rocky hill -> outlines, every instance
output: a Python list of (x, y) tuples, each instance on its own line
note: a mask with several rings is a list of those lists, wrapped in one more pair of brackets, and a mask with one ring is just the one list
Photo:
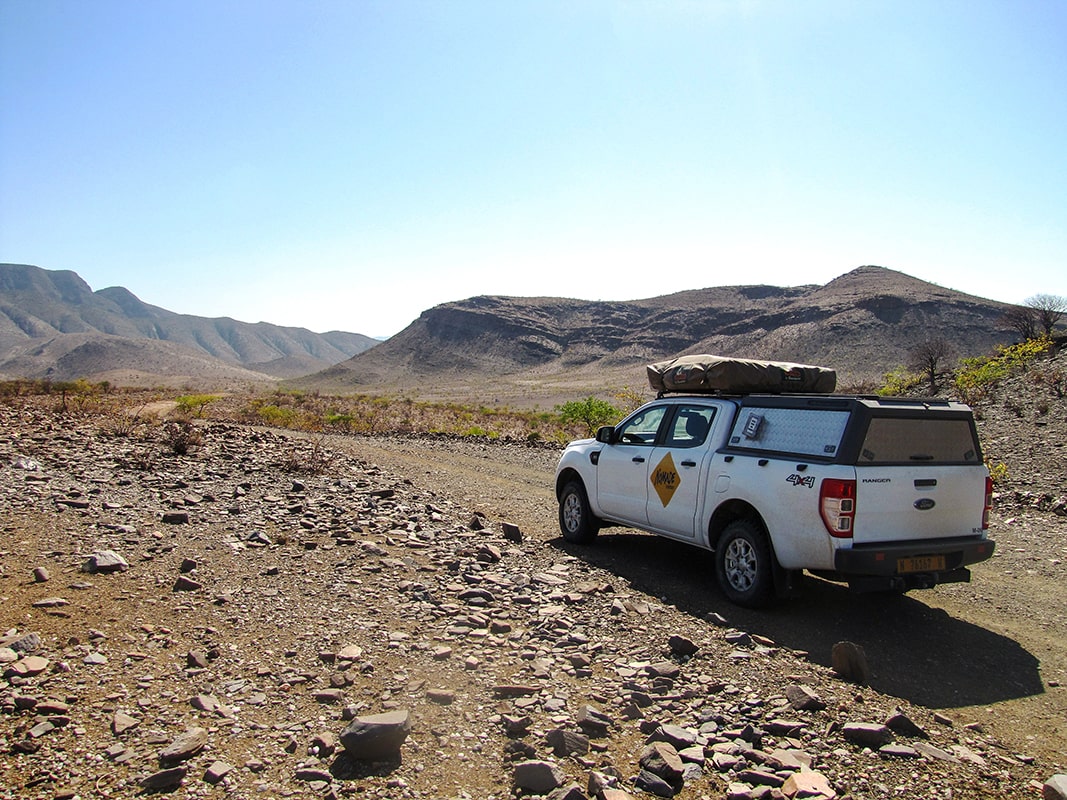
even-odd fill
[(641, 376), (640, 366), (650, 361), (695, 352), (817, 363), (836, 368), (843, 384), (874, 380), (903, 363), (910, 348), (931, 337), (945, 337), (961, 356), (985, 354), (996, 344), (1011, 341), (1013, 335), (998, 323), (1009, 306), (934, 285), (882, 267), (864, 265), (822, 286), (791, 287), (745, 286), (709, 288), (626, 302), (595, 302), (557, 298), (478, 297), (433, 307), (388, 342), (304, 380), (302, 384), (340, 389), (386, 383), (409, 384), (506, 376), (531, 383), (553, 375), (558, 380), (590, 378), (603, 384), (604, 377), (625, 374)]
[(337, 331), (319, 334), (300, 328), (179, 314), (143, 302), (125, 288), (115, 286), (94, 292), (74, 271), (51, 271), (28, 265), (0, 264), (0, 376), (65, 380), (85, 378), (132, 384), (181, 381), (198, 382), (266, 381), (307, 374), (346, 359), (378, 343), (360, 334)]

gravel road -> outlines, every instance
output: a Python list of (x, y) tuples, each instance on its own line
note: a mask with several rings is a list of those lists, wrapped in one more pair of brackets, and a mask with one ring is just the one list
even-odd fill
[[(1022, 797), (1065, 766), (1063, 519), (1043, 499), (1012, 493), (993, 523), (1000, 555), (975, 571), (975, 582), (894, 599), (855, 597), (834, 584), (811, 579), (803, 596), (762, 613), (734, 608), (714, 589), (708, 555), (646, 534), (607, 529), (592, 547), (567, 546), (558, 535), (551, 479), (557, 451), (525, 445), (439, 438), (332, 437), (322, 440), (217, 422), (200, 425), (201, 440), (185, 455), (174, 454), (164, 425), (118, 435), (100, 419), (59, 417), (45, 408), (0, 406), (0, 512), (4, 532), (0, 565), (0, 798), (134, 797), (155, 790), (177, 797), (505, 798), (517, 789), (579, 800), (612, 781), (626, 793), (667, 792), (681, 800), (764, 798), (811, 781), (827, 799)], [(363, 761), (343, 743), (350, 725), (383, 714), (410, 714), (414, 724), (394, 759)], [(843, 640), (863, 646), (873, 674), (868, 687), (845, 681), (829, 667), (832, 647)], [(115, 569), (91, 566), (110, 552), (121, 560)]]

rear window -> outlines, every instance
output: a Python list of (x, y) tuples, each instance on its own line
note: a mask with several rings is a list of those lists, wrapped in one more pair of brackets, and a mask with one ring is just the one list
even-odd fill
[(967, 419), (895, 418), (872, 418), (860, 452), (859, 463), (874, 464), (901, 463), (936, 463), (975, 464), (981, 461), (980, 454), (972, 427)]

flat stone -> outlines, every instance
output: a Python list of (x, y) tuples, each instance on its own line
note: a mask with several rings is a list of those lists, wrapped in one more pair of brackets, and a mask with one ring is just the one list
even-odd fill
[(41, 646), (42, 640), (40, 635), (35, 632), (31, 632), (24, 635), (12, 639), (5, 644), (5, 648), (19, 654), (31, 654)]
[(785, 693), (790, 705), (794, 710), (801, 711), (817, 711), (826, 709), (826, 705), (815, 693), (811, 688), (804, 685), (793, 684), (786, 687)]
[(781, 792), (788, 798), (804, 798), (812, 800), (833, 800), (837, 798), (837, 794), (826, 777), (817, 771), (802, 770), (789, 776), (781, 786)]
[(584, 755), (589, 752), (590, 745), (588, 737), (575, 731), (564, 728), (558, 728), (548, 732), (546, 736), (546, 742), (552, 750), (554, 755), (561, 758), (569, 756)]
[(329, 771), (319, 768), (306, 767), (297, 769), (294, 776), (296, 780), (307, 782), (321, 782), (330, 783), (332, 780), (332, 776)]
[(546, 795), (563, 785), (566, 776), (556, 765), (550, 762), (538, 760), (531, 760), (518, 763), (515, 767), (513, 774), (513, 782), (516, 788), (535, 795)]
[(613, 725), (613, 720), (603, 712), (590, 705), (583, 705), (579, 710), (576, 716), (576, 721), (579, 727), (588, 735), (598, 737), (606, 736)]
[(527, 685), (515, 684), (502, 684), (493, 687), (493, 692), (498, 696), (504, 698), (511, 698), (527, 696), (537, 694), (541, 691), (540, 687)]
[(889, 717), (885, 723), (894, 733), (911, 738), (920, 738), (925, 739), (929, 738), (926, 732), (909, 718), (901, 712), (897, 712)]
[(888, 758), (919, 758), (920, 754), (915, 748), (904, 745), (891, 744), (881, 747), (878, 751), (880, 756)]
[(336, 661), (359, 661), (363, 655), (363, 648), (355, 644), (350, 644), (341, 648), (335, 655)]
[(634, 782), (635, 788), (663, 798), (671, 798), (677, 793), (677, 789), (660, 776), (653, 773), (646, 769), (641, 769)]
[(920, 754), (929, 758), (954, 763), (958, 763), (959, 759), (951, 753), (924, 741), (917, 741), (912, 744), (912, 747), (917, 750)]
[(671, 745), (665, 742), (652, 742), (645, 747), (640, 757), (639, 762), (641, 768), (661, 778), (673, 787), (680, 788), (683, 779), (684, 765), (676, 749)]
[(1067, 774), (1057, 774), (1050, 777), (1045, 783), (1042, 788), (1042, 793), (1043, 800), (1067, 800)]
[(317, 702), (325, 704), (336, 704), (344, 702), (344, 693), (342, 689), (336, 688), (322, 689), (314, 693), (314, 698)]
[(125, 572), (131, 568), (126, 559), (119, 555), (113, 550), (98, 550), (81, 565), (82, 572), (106, 575), (117, 572)]
[(172, 741), (158, 756), (162, 765), (174, 764), (188, 759), (197, 754), (208, 742), (208, 731), (201, 727), (191, 727)]
[(180, 785), (186, 776), (187, 772), (187, 768), (182, 766), (161, 770), (152, 774), (142, 780), (140, 784), (143, 789), (150, 791), (161, 791), (175, 788)]
[(835, 644), (832, 649), (831, 658), (831, 666), (843, 679), (867, 686), (870, 682), (871, 674), (865, 652), (861, 646), (851, 642), (843, 641)]
[(205, 772), (203, 779), (206, 783), (212, 784), (216, 784), (222, 781), (235, 767), (223, 761), (215, 761), (209, 766)]
[(186, 575), (179, 575), (173, 587), (173, 591), (198, 591), (204, 587), (201, 583), (190, 578)]
[(12, 663), (5, 672), (5, 676), (10, 677), (18, 677), (23, 678), (35, 676), (45, 671), (50, 666), (50, 661), (44, 657), (30, 655), (22, 658)]
[(677, 750), (682, 750), (694, 746), (697, 741), (698, 734), (694, 730), (671, 724), (662, 724), (649, 736), (649, 742), (659, 741), (668, 743)]
[(376, 761), (392, 760), (398, 756), (401, 747), (411, 731), (412, 723), (410, 712), (406, 710), (398, 710), (380, 714), (356, 717), (340, 735), (341, 743), (350, 757), (357, 760)]
[(135, 728), (140, 724), (139, 720), (129, 715), (122, 712), (116, 712), (112, 719), (111, 728), (114, 735), (119, 736)]
[(430, 701), (440, 705), (451, 705), (455, 699), (455, 691), (444, 689), (430, 689), (426, 691), (426, 696)]
[(677, 634), (671, 636), (668, 641), (668, 646), (672, 653), (681, 657), (688, 657), (694, 655), (699, 651), (699, 647), (689, 638)]
[(61, 597), (46, 597), (34, 602), (32, 605), (35, 608), (57, 608), (69, 605), (69, 601)]
[(859, 746), (877, 749), (892, 742), (893, 735), (890, 729), (884, 725), (865, 723), (848, 723), (842, 729), (842, 735), (848, 741)]
[(521, 543), (523, 540), (523, 535), (520, 528), (515, 524), (507, 522), (501, 522), (501, 530), (505, 539), (514, 543)]

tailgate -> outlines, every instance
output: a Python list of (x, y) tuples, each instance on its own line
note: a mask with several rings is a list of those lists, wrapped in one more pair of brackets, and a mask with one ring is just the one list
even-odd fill
[(987, 471), (983, 464), (959, 466), (857, 466), (856, 512), (853, 533), (853, 544), (961, 537), (981, 535)]

